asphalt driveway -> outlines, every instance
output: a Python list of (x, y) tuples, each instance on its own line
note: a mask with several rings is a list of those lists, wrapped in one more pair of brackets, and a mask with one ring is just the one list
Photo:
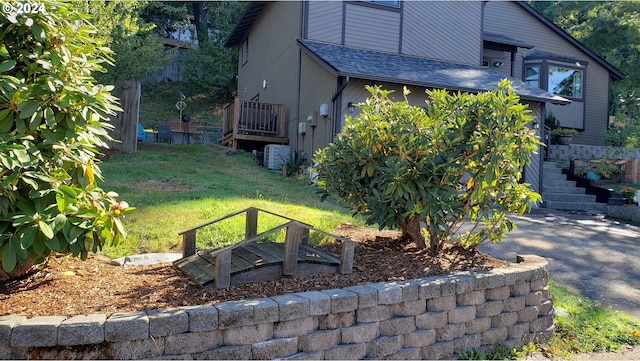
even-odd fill
[(609, 219), (603, 216), (585, 215), (545, 209), (535, 209), (529, 214), (514, 219), (519, 228), (510, 233), (507, 239), (498, 244), (482, 244), (479, 249), (495, 257), (514, 262), (517, 254), (535, 254), (548, 259), (550, 276), (556, 283), (564, 286), (602, 304), (640, 318), (640, 227)]

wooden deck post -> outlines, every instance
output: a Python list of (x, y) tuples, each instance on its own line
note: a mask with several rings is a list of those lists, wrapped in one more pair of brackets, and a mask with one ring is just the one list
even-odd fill
[(227, 288), (230, 286), (231, 268), (231, 263), (232, 249), (223, 251), (216, 256), (215, 271), (215, 284), (216, 288)]
[(298, 255), (298, 251), (301, 238), (302, 234), (302, 227), (296, 222), (292, 222), (287, 228), (284, 249), (282, 272), (282, 275), (287, 276), (291, 276), (295, 275), (297, 267)]
[(245, 239), (255, 236), (257, 233), (258, 211), (258, 209), (251, 207), (246, 210), (246, 214), (245, 235)]
[(348, 274), (352, 273), (353, 261), (355, 243), (347, 240), (342, 240), (342, 249), (340, 263), (340, 274)]
[(183, 238), (183, 258), (186, 257), (193, 255), (196, 251), (196, 230), (191, 230), (182, 234)]

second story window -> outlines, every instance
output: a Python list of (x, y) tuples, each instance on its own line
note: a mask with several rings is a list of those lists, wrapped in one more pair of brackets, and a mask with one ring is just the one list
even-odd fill
[(574, 69), (567, 67), (549, 65), (548, 70), (548, 90), (553, 93), (559, 95), (574, 98), (582, 98), (582, 70)]
[(248, 37), (243, 40), (241, 48), (242, 64), (243, 65), (245, 65), (248, 61), (249, 52)]

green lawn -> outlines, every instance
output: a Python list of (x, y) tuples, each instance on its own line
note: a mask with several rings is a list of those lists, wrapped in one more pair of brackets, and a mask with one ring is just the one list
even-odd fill
[[(179, 232), (236, 211), (252, 206), (267, 210), (306, 222), (320, 229), (331, 232), (342, 222), (359, 222), (351, 217), (349, 211), (330, 199), (321, 203), (314, 186), (303, 184), (294, 178), (285, 178), (279, 173), (271, 172), (256, 165), (250, 154), (242, 152), (225, 156), (204, 148), (202, 144), (178, 145), (141, 143), (136, 153), (112, 155), (100, 166), (104, 177), (103, 188), (115, 191), (132, 206), (137, 208), (127, 215), (125, 221), (128, 237), (124, 244), (113, 247), (105, 247), (102, 252), (108, 256), (113, 257), (149, 252), (180, 252), (181, 246)], [(244, 219), (240, 216), (207, 228), (198, 233), (198, 247), (213, 248), (241, 240), (244, 230)], [(258, 232), (283, 223), (282, 219), (260, 213)], [(322, 239), (311, 239), (318, 242)]]

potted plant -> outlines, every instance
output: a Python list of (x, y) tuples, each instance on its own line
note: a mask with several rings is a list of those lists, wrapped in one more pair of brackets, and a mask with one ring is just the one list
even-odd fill
[(573, 136), (579, 134), (577, 130), (569, 128), (560, 127), (560, 128), (553, 129), (550, 133), (555, 139), (556, 143), (559, 145), (567, 145), (571, 143)]
[(627, 202), (627, 204), (633, 204), (635, 195), (636, 193), (636, 189), (632, 187), (627, 187), (622, 189), (621, 188), (620, 192), (626, 200)]

